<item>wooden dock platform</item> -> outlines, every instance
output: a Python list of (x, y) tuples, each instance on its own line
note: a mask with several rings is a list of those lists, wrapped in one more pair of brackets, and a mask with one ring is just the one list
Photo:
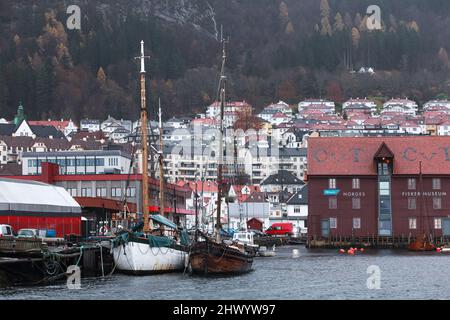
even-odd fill
[(33, 285), (43, 285), (66, 279), (66, 273), (70, 265), (80, 267), (82, 277), (93, 277), (104, 276), (110, 273), (113, 269), (113, 259), (110, 253), (110, 248), (104, 243), (97, 242), (87, 243), (81, 243), (75, 246), (55, 246), (49, 247), (42, 243), (42, 241), (32, 239), (19, 241), (11, 239), (1, 239), (6, 241), (0, 241), (0, 286)]
[[(334, 249), (356, 247), (360, 247), (380, 249), (403, 249), (407, 248), (409, 244), (415, 240), (415, 239), (408, 235), (404, 235), (389, 237), (377, 236), (358, 237), (348, 237), (336, 236), (327, 238), (313, 239), (307, 239), (307, 248), (327, 248)], [(436, 246), (443, 246), (450, 243), (450, 237), (433, 237), (433, 241)]]

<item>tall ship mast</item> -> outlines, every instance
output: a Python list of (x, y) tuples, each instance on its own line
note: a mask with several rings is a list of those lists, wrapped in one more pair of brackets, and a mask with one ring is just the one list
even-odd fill
[[(116, 238), (112, 241), (112, 250), (114, 261), (118, 270), (125, 273), (138, 274), (147, 274), (171, 272), (184, 272), (188, 257), (189, 247), (189, 239), (186, 231), (181, 230), (171, 221), (164, 216), (164, 197), (160, 196), (160, 215), (150, 215), (148, 158), (149, 154), (148, 145), (148, 121), (146, 91), (146, 79), (145, 60), (150, 57), (145, 56), (144, 41), (141, 41), (141, 55), (135, 59), (140, 59), (140, 102), (141, 140), (142, 162), (142, 213), (143, 222), (132, 230), (125, 230), (119, 233)], [(163, 174), (160, 177), (160, 192), (164, 195)], [(160, 149), (160, 160), (164, 150)]]
[(159, 173), (160, 185), (160, 215), (164, 217), (165, 215), (164, 205), (165, 201), (165, 194), (164, 173), (164, 164), (163, 135), (162, 116), (161, 103), (159, 99), (159, 110), (158, 114), (159, 118), (159, 150), (158, 155), (159, 167), (160, 175)]
[(418, 223), (420, 228), (419, 227), (420, 232), (419, 233), (414, 241), (410, 243), (408, 249), (411, 251), (435, 251), (436, 247), (431, 239), (431, 233), (429, 229), (429, 223), (427, 214), (423, 215), (424, 208), (426, 211), (423, 182), (422, 161), (419, 161), (419, 190), (420, 196), (419, 219)]
[(226, 99), (226, 80), (225, 69), (227, 56), (226, 51), (226, 47), (227, 41), (222, 38), (222, 63), (219, 88), (220, 108), (220, 126), (219, 149), (218, 178), (218, 187), (217, 206), (215, 230), (212, 237), (199, 230), (196, 231), (195, 243), (192, 245), (190, 257), (190, 264), (192, 272), (199, 275), (222, 274), (239, 274), (247, 272), (251, 270), (255, 253), (254, 249), (247, 247), (247, 245), (231, 241), (223, 241), (221, 235), (222, 230), (221, 217), (222, 202), (224, 182), (223, 177), (223, 171), (224, 149), (223, 145), (224, 131), (224, 114)]

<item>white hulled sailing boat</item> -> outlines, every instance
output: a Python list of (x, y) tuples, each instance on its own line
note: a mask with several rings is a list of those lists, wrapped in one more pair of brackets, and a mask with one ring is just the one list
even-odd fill
[[(145, 60), (144, 43), (142, 40), (141, 45), (141, 56), (137, 58), (141, 63), (140, 77), (141, 95), (141, 134), (142, 156), (142, 199), (143, 223), (139, 226), (130, 231), (126, 230), (119, 233), (113, 241), (112, 250), (114, 261), (118, 270), (122, 272), (136, 274), (146, 274), (184, 271), (188, 260), (189, 244), (189, 239), (187, 233), (179, 229), (176, 224), (164, 217), (164, 192), (162, 180), (160, 185), (160, 215), (149, 215), (149, 187), (148, 164), (148, 137), (146, 91), (146, 81)], [(160, 151), (160, 164), (162, 161), (162, 148)], [(159, 179), (163, 180), (163, 169)], [(154, 228), (155, 224), (160, 225), (159, 229)]]

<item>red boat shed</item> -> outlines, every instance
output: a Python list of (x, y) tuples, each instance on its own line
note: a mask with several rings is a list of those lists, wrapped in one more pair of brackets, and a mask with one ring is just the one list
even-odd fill
[(247, 228), (250, 229), (254, 230), (263, 231), (264, 227), (264, 222), (259, 219), (255, 218), (251, 218), (247, 223)]
[(358, 237), (373, 238), (380, 237), (395, 238), (412, 237), (423, 234), (434, 237), (450, 237), (450, 137), (423, 136), (413, 137), (310, 138), (308, 155), (309, 211), (309, 239), (320, 241), (343, 238)]
[(81, 222), (81, 207), (69, 194), (64, 188), (33, 181), (26, 181), (0, 178), (0, 224), (6, 224), (11, 225), (16, 232), (21, 229), (32, 229), (51, 230), (55, 231), (57, 237), (63, 237), (69, 234), (80, 234)]

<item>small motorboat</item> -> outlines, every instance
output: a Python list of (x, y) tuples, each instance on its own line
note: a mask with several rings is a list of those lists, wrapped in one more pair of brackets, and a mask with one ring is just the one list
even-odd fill
[(261, 257), (275, 257), (276, 255), (276, 246), (273, 247), (272, 250), (268, 250), (267, 247), (263, 247), (265, 246), (261, 247), (260, 248), (258, 254)]
[(450, 252), (450, 246), (447, 245), (447, 246), (438, 247), (436, 250), (438, 253), (442, 253), (449, 254)]

